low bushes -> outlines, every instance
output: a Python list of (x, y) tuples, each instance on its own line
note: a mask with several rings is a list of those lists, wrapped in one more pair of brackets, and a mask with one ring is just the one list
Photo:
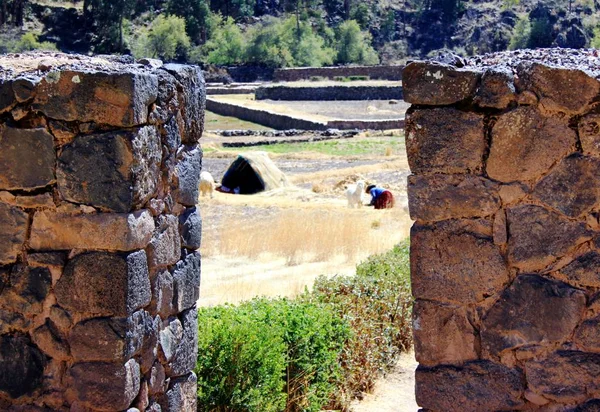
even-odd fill
[(199, 313), (199, 352), (197, 364), (199, 411), (269, 411), (280, 412), (319, 411), (325, 408), (347, 410), (350, 400), (371, 389), (377, 377), (391, 365), (399, 352), (408, 349), (412, 344), (410, 321), (411, 300), (409, 274), (408, 242), (404, 242), (385, 254), (372, 257), (358, 266), (356, 276), (327, 278), (321, 276), (316, 282), (312, 292), (307, 292), (295, 299), (255, 299), (237, 306), (224, 306), (201, 309)]

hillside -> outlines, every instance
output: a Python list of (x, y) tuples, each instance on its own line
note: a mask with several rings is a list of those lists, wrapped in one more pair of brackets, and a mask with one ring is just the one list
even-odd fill
[[(0, 51), (9, 51), (23, 33), (32, 32), (39, 36), (38, 40), (52, 42), (61, 50), (88, 53), (128, 53), (136, 50), (132, 43), (142, 31), (151, 29), (152, 19), (160, 14), (180, 14), (185, 20), (185, 26), (191, 40), (185, 53), (178, 44), (176, 54), (166, 60), (185, 60), (200, 63), (207, 61), (206, 43), (215, 37), (215, 24), (210, 17), (214, 13), (232, 17), (244, 37), (254, 27), (270, 23), (273, 17), (280, 18), (288, 15), (306, 23), (324, 39), (324, 54), (331, 53), (335, 39), (327, 30), (337, 28), (345, 20), (356, 20), (362, 30), (371, 34), (363, 39), (372, 45), (382, 63), (401, 63), (409, 59), (422, 58), (439, 49), (448, 49), (465, 56), (514, 48), (555, 46), (576, 48), (589, 47), (593, 39), (599, 16), (600, 6), (597, 0), (367, 0), (199, 0), (122, 0), (122, 8), (105, 0), (66, 1), (62, 0), (8, 0), (8, 12), (0, 10)], [(225, 64), (240, 62), (262, 63), (272, 66), (329, 64), (327, 58), (307, 62), (296, 60), (261, 61), (261, 51), (252, 59), (224, 60)], [(353, 62), (333, 58), (332, 62), (337, 64)], [(25, 43), (25, 49), (36, 47)]]

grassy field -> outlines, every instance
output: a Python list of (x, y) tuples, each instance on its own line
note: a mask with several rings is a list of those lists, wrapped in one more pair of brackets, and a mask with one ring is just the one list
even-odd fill
[(231, 117), (222, 116), (206, 110), (205, 115), (205, 129), (209, 131), (212, 130), (273, 130), (269, 128), (258, 124), (257, 124), (241, 120), (237, 118)]
[[(403, 153), (405, 149), (405, 141), (403, 131), (380, 132), (374, 132), (370, 135), (353, 138), (338, 139), (313, 142), (291, 143), (279, 143), (268, 145), (253, 146), (251, 150), (265, 151), (270, 153), (283, 154), (318, 153), (331, 156), (388, 156), (396, 154)], [(234, 152), (239, 152), (240, 148), (219, 148), (219, 150)], [(217, 149), (213, 147), (206, 147), (205, 152), (215, 152)]]

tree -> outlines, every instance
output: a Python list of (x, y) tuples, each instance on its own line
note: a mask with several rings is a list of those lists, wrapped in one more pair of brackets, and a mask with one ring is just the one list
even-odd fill
[(356, 21), (352, 20), (348, 20), (340, 25), (336, 33), (337, 43), (337, 59), (338, 63), (346, 64), (350, 63), (371, 64), (375, 64), (379, 63), (379, 59), (375, 51), (370, 44), (370, 34), (361, 31), (360, 27)]
[(230, 16), (218, 26), (214, 32), (213, 37), (205, 44), (204, 49), (207, 56), (207, 62), (212, 64), (223, 65), (231, 65), (243, 63), (245, 45), (244, 38), (239, 28)]
[(123, 52), (124, 40), (123, 26), (124, 22), (131, 14), (135, 6), (136, 0), (84, 0), (83, 9), (85, 18), (89, 25), (96, 25), (96, 31), (99, 37), (99, 50), (107, 52), (112, 52), (116, 51)]
[(185, 20), (177, 16), (166, 16), (161, 14), (153, 20), (149, 29), (144, 31), (134, 42), (133, 49), (135, 57), (148, 57), (159, 58), (165, 60), (172, 60), (186, 53), (190, 46), (190, 40), (185, 30)]
[(545, 16), (531, 20), (531, 26), (529, 38), (527, 46), (529, 48), (538, 48), (549, 47), (552, 45), (553, 39), (552, 31), (553, 31), (552, 25), (547, 17)]
[(23, 24), (25, 12), (25, 8), (27, 5), (27, 0), (0, 0), (1, 4), (0, 13), (0, 27), (9, 24), (16, 27), (21, 27)]
[(510, 50), (522, 49), (527, 47), (529, 40), (531, 28), (530, 22), (527, 17), (521, 17), (517, 22), (514, 29), (510, 42), (509, 47)]
[(167, 3), (167, 12), (184, 18), (186, 23), (186, 30), (191, 39), (197, 44), (206, 42), (208, 38), (208, 25), (211, 12), (207, 0), (169, 0)]

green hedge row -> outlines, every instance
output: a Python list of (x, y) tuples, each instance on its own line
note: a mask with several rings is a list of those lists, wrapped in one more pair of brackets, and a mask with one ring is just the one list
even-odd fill
[(404, 242), (385, 254), (372, 257), (358, 266), (356, 276), (346, 277), (318, 278), (312, 292), (307, 292), (293, 300), (282, 298), (272, 299), (260, 298), (235, 306), (229, 305), (200, 309), (199, 314), (199, 352), (197, 366), (199, 411), (228, 411), (276, 412), (319, 411), (325, 408), (347, 410), (350, 400), (371, 389), (376, 378), (392, 364), (397, 354), (413, 345), (410, 324), (411, 299), (409, 277), (408, 243)]

